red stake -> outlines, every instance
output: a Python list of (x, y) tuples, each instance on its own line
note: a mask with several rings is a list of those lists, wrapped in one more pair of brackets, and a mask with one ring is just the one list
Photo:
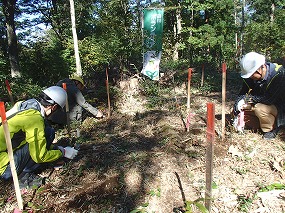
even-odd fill
[(108, 117), (107, 117), (109, 120), (111, 112), (110, 99), (109, 89), (108, 76), (108, 67), (106, 67), (106, 86), (108, 101)]
[(206, 158), (206, 182), (205, 201), (205, 206), (211, 213), (211, 209), (212, 189), (212, 183), (213, 179), (212, 177), (213, 169), (213, 165), (214, 145), (215, 129), (214, 125), (215, 113), (215, 108), (213, 103), (207, 103), (207, 139)]
[(13, 150), (11, 142), (10, 132), (8, 126), (5, 109), (4, 102), (0, 102), (0, 117), (1, 115), (3, 129), (6, 142), (6, 143), (10, 164), (14, 186), (16, 194), (17, 201), (19, 210), (23, 210), (23, 203), (20, 190), (18, 176), (16, 170), (15, 162), (14, 161)]
[(6, 87), (9, 95), (10, 100), (12, 105), (14, 105), (14, 100), (12, 94), (11, 88), (8, 80), (5, 80)]
[[(68, 136), (70, 136), (70, 124), (69, 109), (68, 96), (66, 96), (66, 107), (65, 105), (66, 110), (67, 122), (67, 126)], [(62, 83), (63, 90), (64, 89), (67, 93), (67, 88), (66, 83)]]
[[(188, 71), (188, 87), (187, 96), (188, 94), (187, 99), (187, 109), (188, 115), (186, 119), (187, 121), (188, 119), (188, 118), (191, 112), (190, 111), (190, 86), (192, 74), (192, 68), (189, 68)], [(189, 130), (189, 126), (191, 125), (188, 125), (187, 128), (187, 133)]]

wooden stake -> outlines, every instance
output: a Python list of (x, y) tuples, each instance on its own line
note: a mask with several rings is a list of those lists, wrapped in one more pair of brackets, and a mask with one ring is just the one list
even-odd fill
[[(71, 136), (70, 133), (70, 122), (69, 109), (68, 96), (66, 96), (66, 107), (65, 105), (66, 110), (67, 124), (67, 128), (69, 138)], [(66, 93), (68, 92), (67, 89), (66, 83), (62, 83), (62, 85), (63, 89), (67, 92)]]
[[(188, 85), (187, 100), (187, 111), (188, 115), (186, 119), (189, 123), (188, 119), (191, 117), (189, 117), (191, 112), (190, 111), (190, 86), (192, 74), (192, 68), (189, 68), (188, 71)], [(189, 128), (190, 124), (188, 124), (187, 129), (187, 133), (189, 130)]]
[(202, 68), (201, 77), (201, 82), (200, 86), (202, 87), (204, 84), (204, 76), (205, 72), (204, 74), (204, 68), (205, 68), (204, 64), (202, 64)]
[(222, 66), (222, 141), (224, 141), (225, 137), (225, 112), (226, 96), (226, 63), (223, 63)]
[(205, 206), (209, 211), (210, 213), (211, 209), (212, 189), (212, 185), (213, 177), (212, 179), (213, 167), (213, 163), (214, 147), (215, 129), (214, 125), (215, 113), (215, 107), (213, 103), (207, 103), (207, 139), (206, 158), (206, 182), (205, 201)]
[(187, 96), (188, 94), (187, 99), (187, 109), (189, 113), (190, 107), (190, 85), (192, 72), (192, 68), (189, 68), (188, 71), (188, 89)]
[(110, 97), (109, 90), (108, 75), (108, 67), (106, 67), (106, 87), (108, 99), (108, 117), (107, 117), (109, 120), (111, 112)]
[(11, 89), (10, 85), (8, 80), (5, 80), (6, 87), (8, 92), (11, 104), (14, 105), (14, 101)]
[(13, 151), (12, 147), (10, 134), (8, 124), (7, 122), (5, 109), (4, 102), (0, 102), (0, 113), (2, 121), (3, 131), (4, 129), (4, 134), (6, 142), (7, 149), (9, 158), (11, 171), (15, 189), (18, 206), (19, 210), (23, 210), (23, 203), (20, 190), (18, 176), (16, 170), (15, 162), (14, 160)]

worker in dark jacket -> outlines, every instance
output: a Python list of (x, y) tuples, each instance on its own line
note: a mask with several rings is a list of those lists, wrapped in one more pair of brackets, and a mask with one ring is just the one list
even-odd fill
[[(46, 163), (54, 162), (62, 157), (72, 159), (76, 156), (78, 151), (71, 147), (53, 147), (52, 143), (55, 137), (55, 131), (46, 123), (45, 119), (56, 111), (64, 107), (66, 103), (66, 92), (61, 87), (53, 86), (43, 90), (38, 99), (31, 99), (24, 101), (20, 101), (15, 104), (12, 109), (6, 113), (10, 132), (16, 169), (17, 174), (20, 176), (20, 184), (30, 187), (34, 185), (34, 181), (40, 179), (34, 172), (42, 165)], [(12, 175), (9, 161), (5, 139), (2, 124), (0, 127), (0, 177), (6, 180), (11, 179)]]
[[(69, 117), (70, 121), (77, 121), (81, 122), (82, 120), (82, 115), (83, 109), (87, 110), (90, 113), (97, 118), (101, 118), (103, 117), (103, 113), (95, 107), (94, 107), (86, 101), (82, 93), (82, 92), (85, 88), (83, 79), (75, 75), (73, 75), (69, 78), (67, 78), (59, 81), (56, 85), (62, 87), (64, 82), (66, 85), (67, 93), (68, 97), (69, 113)], [(67, 120), (66, 113), (58, 111), (51, 118), (52, 121), (56, 123), (63, 124), (67, 124)]]
[(255, 52), (249, 52), (240, 60), (241, 72), (241, 76), (243, 79), (243, 85), (234, 106), (234, 114), (237, 115), (242, 111), (244, 112), (245, 123), (250, 128), (254, 121), (255, 120), (259, 122), (259, 127), (264, 133), (263, 137), (266, 139), (271, 139), (275, 138), (281, 126), (285, 125), (285, 70), (283, 66), (265, 61), (265, 56)]

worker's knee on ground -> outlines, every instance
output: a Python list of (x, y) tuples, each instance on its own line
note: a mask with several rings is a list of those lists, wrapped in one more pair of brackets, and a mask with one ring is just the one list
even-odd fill
[(259, 118), (264, 118), (268, 116), (272, 116), (276, 117), (278, 112), (277, 113), (277, 108), (273, 105), (269, 105), (258, 103), (257, 103), (254, 108), (255, 115)]

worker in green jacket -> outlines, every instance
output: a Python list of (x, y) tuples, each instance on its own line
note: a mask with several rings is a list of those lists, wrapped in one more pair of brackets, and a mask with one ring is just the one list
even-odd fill
[[(34, 173), (42, 164), (53, 162), (63, 157), (72, 159), (76, 156), (78, 151), (71, 147), (53, 147), (52, 142), (55, 137), (55, 132), (51, 127), (47, 125), (46, 118), (53, 114), (55, 111), (60, 110), (66, 105), (66, 94), (65, 90), (57, 86), (52, 86), (42, 91), (38, 99), (31, 99), (24, 101), (17, 102), (12, 109), (7, 112), (8, 123), (13, 150), (16, 169), (20, 179), (20, 184), (22, 183), (27, 186), (32, 186), (35, 179), (39, 179)], [(6, 180), (12, 179), (12, 175), (9, 161), (5, 139), (2, 124), (0, 127), (0, 177)]]

